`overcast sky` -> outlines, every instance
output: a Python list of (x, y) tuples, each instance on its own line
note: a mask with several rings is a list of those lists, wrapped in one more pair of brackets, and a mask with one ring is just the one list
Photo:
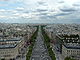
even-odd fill
[(0, 0), (0, 22), (15, 23), (80, 23), (80, 0)]

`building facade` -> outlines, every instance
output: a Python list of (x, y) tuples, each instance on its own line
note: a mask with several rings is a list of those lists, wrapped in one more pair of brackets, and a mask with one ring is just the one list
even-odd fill
[(68, 45), (70, 44), (66, 45), (68, 44), (64, 45), (62, 45), (62, 55), (65, 57), (63, 58), (70, 57), (74, 59), (79, 60), (80, 60), (80, 45), (78, 46), (69, 46), (73, 44)]
[(24, 46), (24, 40), (21, 38), (13, 38), (15, 39), (7, 40), (0, 40), (0, 59), (7, 59), (5, 60), (15, 59), (21, 52), (21, 50)]

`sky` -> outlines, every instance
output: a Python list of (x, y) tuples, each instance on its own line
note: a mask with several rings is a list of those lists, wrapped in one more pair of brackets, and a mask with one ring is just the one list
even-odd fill
[(80, 23), (80, 0), (0, 0), (0, 22), (3, 23)]

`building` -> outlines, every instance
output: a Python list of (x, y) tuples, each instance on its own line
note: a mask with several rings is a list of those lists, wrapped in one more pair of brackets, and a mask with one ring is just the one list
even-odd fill
[(63, 35), (62, 44), (62, 55), (65, 57), (63, 58), (67, 57), (70, 57), (77, 60), (80, 60), (80, 42), (79, 35)]
[(63, 58), (67, 57), (70, 57), (77, 60), (80, 60), (80, 44), (71, 43), (67, 43), (67, 44), (62, 45), (62, 55), (65, 57)]
[(13, 38), (11, 39), (7, 39), (9, 40), (3, 39), (5, 40), (0, 40), (0, 59), (7, 59), (5, 60), (15, 59), (21, 52), (21, 50), (24, 46), (24, 40), (21, 38)]

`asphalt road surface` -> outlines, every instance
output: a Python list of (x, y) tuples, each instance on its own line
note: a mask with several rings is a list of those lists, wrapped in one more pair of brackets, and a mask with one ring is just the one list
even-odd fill
[(30, 60), (51, 60), (50, 56), (49, 56), (45, 43), (44, 45), (44, 41), (41, 31), (41, 27), (39, 25), (39, 29), (37, 38), (32, 52), (32, 56), (31, 56)]

